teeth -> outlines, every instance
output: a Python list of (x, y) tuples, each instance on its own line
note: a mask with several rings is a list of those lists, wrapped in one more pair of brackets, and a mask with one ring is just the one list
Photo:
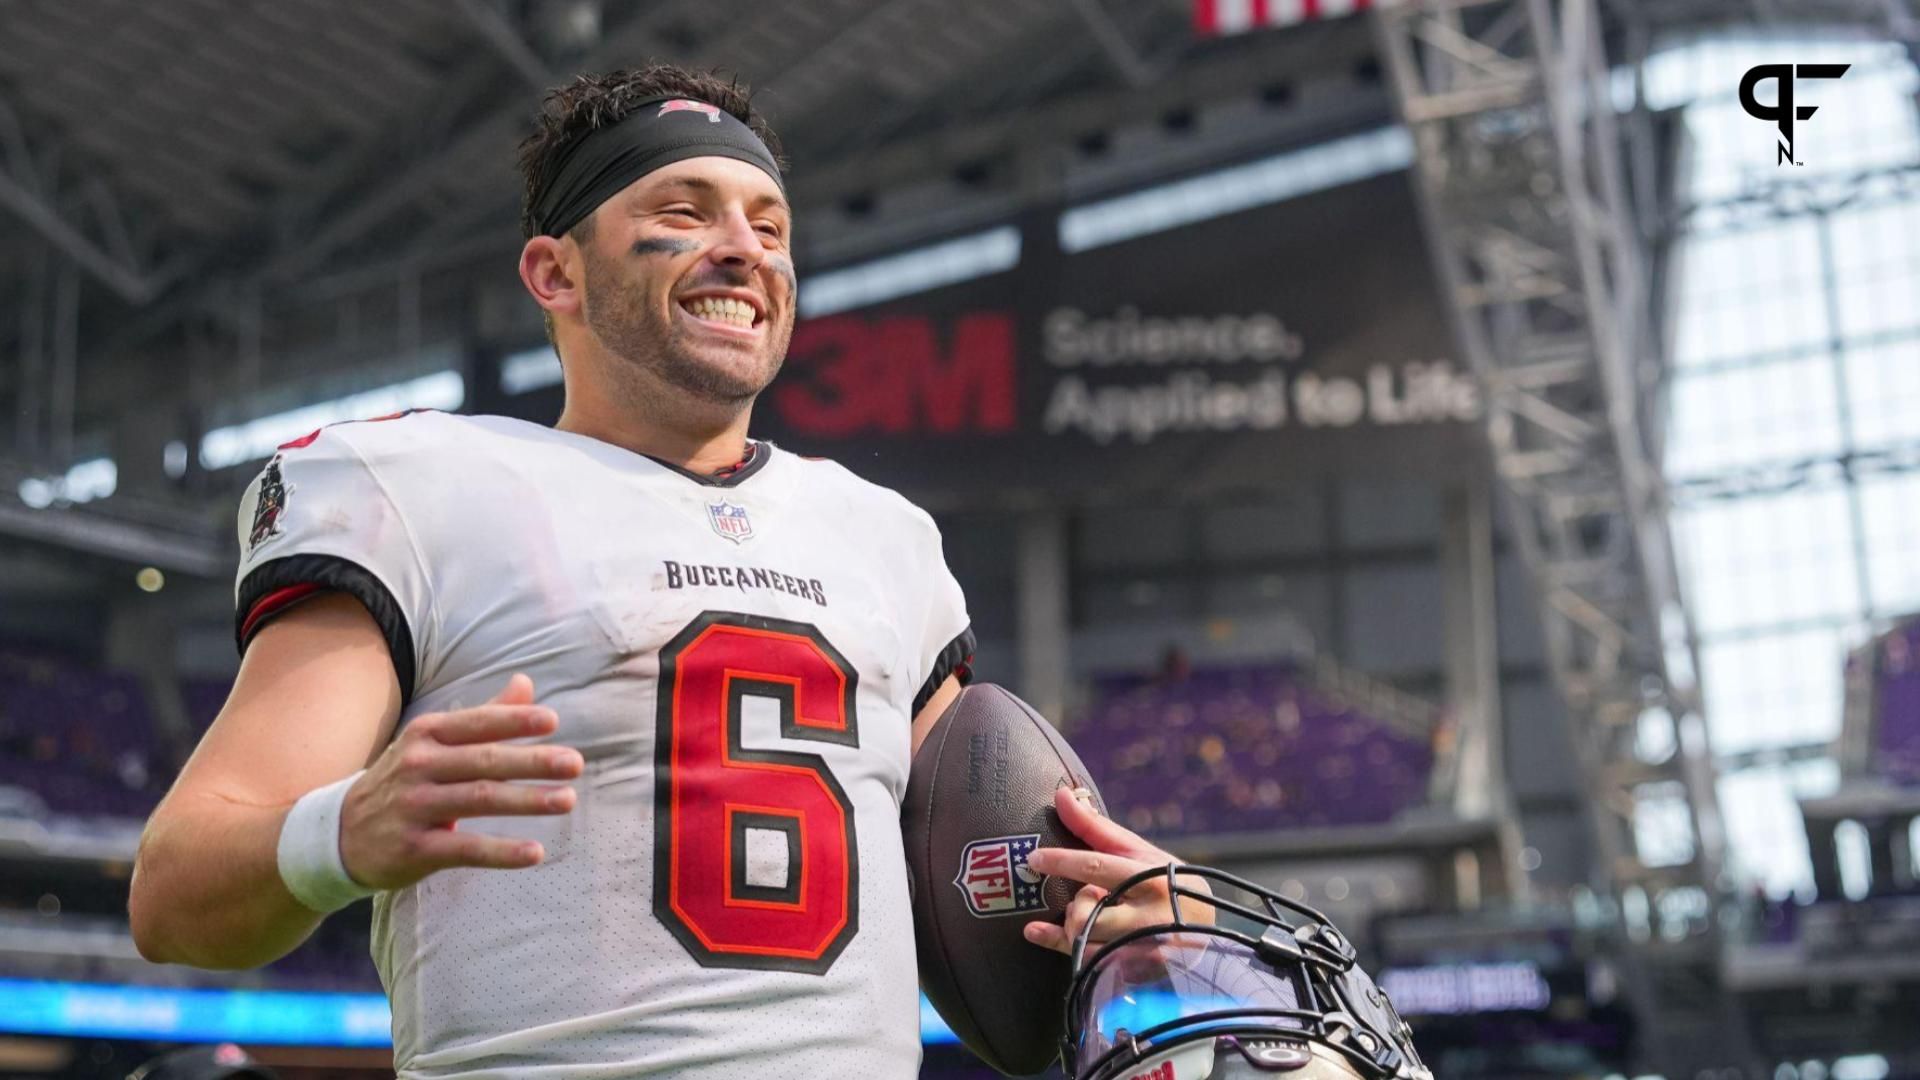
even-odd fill
[(750, 328), (755, 320), (755, 309), (746, 302), (732, 298), (710, 297), (698, 297), (684, 302), (684, 307), (692, 314), (699, 318), (728, 323), (737, 326)]

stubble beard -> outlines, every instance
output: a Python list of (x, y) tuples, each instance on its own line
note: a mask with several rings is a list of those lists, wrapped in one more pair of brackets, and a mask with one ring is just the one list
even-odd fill
[[(583, 312), (588, 328), (596, 335), (614, 363), (614, 379), (631, 395), (652, 397), (641, 383), (664, 383), (703, 403), (732, 409), (747, 406), (775, 378), (783, 362), (792, 331), (791, 322), (765, 327), (770, 354), (763, 352), (746, 368), (704, 360), (689, 331), (670, 316), (664, 319), (650, 308), (641, 289), (628, 287), (619, 266), (606, 262), (589, 250), (586, 254), (587, 269)], [(740, 281), (715, 280), (722, 287), (741, 285)]]

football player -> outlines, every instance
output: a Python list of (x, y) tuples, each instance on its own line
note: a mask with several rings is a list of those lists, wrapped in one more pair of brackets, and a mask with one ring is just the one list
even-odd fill
[[(148, 959), (226, 969), (259, 965), (291, 951), (333, 909), (374, 896), (372, 955), (392, 1003), (395, 1068), (401, 1077), (912, 1077), (920, 1060), (910, 908), (898, 816), (912, 751), (966, 680), (974, 635), (930, 517), (894, 493), (747, 435), (752, 403), (780, 369), (796, 315), (790, 215), (776, 142), (739, 85), (665, 66), (581, 78), (552, 94), (521, 154), (525, 191), (520, 279), (544, 313), (565, 375), (566, 404), (556, 426), (430, 411), (330, 426), (281, 447), (242, 499), (235, 635), (244, 658), (229, 700), (144, 833), (130, 899), (135, 940)], [(1097, 886), (1156, 850), (1065, 796), (1066, 813), (1111, 862), (1057, 867)], [(1043, 927), (1035, 942), (1064, 949), (1062, 928)]]

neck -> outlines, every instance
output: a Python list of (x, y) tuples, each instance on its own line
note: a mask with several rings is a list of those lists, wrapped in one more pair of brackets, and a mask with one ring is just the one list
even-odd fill
[(740, 462), (745, 456), (751, 405), (736, 408), (689, 401), (685, 393), (666, 386), (635, 387), (633, 393), (623, 393), (596, 384), (571, 364), (567, 366), (566, 403), (555, 429), (589, 437), (676, 465), (689, 471), (707, 476)]

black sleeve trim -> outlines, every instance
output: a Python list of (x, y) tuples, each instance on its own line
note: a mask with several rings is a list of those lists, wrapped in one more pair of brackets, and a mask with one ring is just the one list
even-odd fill
[(970, 625), (940, 651), (935, 658), (931, 671), (914, 699), (910, 717), (917, 718), (922, 710), (949, 675), (956, 675), (963, 686), (973, 681), (970, 663), (977, 647), (976, 637)]
[(317, 584), (321, 589), (347, 593), (362, 601), (386, 639), (402, 696), (403, 707), (411, 702), (414, 693), (415, 661), (413, 638), (404, 613), (387, 587), (366, 568), (342, 557), (317, 554), (296, 554), (266, 562), (247, 575), (239, 590), (235, 625), (236, 643), (243, 655), (253, 635), (272, 617), (270, 613), (249, 628), (249, 619), (257, 604), (283, 588)]

